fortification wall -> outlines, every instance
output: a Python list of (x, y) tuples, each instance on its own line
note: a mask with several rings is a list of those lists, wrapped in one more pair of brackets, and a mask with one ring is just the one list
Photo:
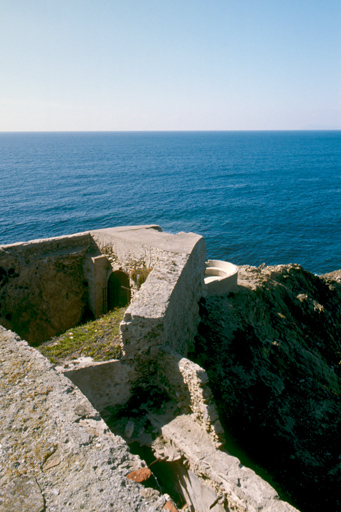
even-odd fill
[[(134, 261), (140, 266), (154, 266), (146, 281), (134, 295), (121, 324), (121, 340), (124, 357), (119, 361), (112, 361), (98, 364), (90, 361), (70, 362), (63, 372), (86, 394), (99, 411), (127, 402), (131, 395), (133, 388), (158, 380), (158, 376), (163, 375), (165, 380), (166, 372), (161, 369), (172, 360), (172, 366), (181, 379), (178, 364), (179, 359), (186, 354), (193, 344), (199, 320), (198, 302), (202, 294), (205, 257), (205, 244), (201, 236), (186, 233), (173, 235), (148, 230), (147, 234), (139, 230), (131, 235), (127, 242), (128, 234), (121, 232), (113, 237), (113, 230), (102, 230), (95, 233), (96, 244), (101, 249), (116, 255), (117, 261), (125, 261), (125, 270), (134, 265)], [(162, 384), (171, 390), (175, 390), (174, 375), (169, 383)], [(163, 348), (168, 348), (169, 352), (167, 361), (159, 351)]]
[[(42, 240), (0, 246), (0, 324), (16, 332), (32, 344), (38, 344), (76, 325), (92, 313), (96, 318), (107, 311), (106, 295), (109, 276), (114, 271), (120, 270), (127, 274), (132, 295), (138, 290), (150, 271), (154, 269), (151, 286), (144, 295), (143, 303), (147, 295), (151, 297), (158, 313), (152, 305), (149, 312), (145, 307), (145, 317), (157, 319), (164, 316), (167, 310), (167, 318), (163, 320), (162, 330), (168, 329), (167, 343), (172, 344), (171, 338), (182, 339), (181, 353), (185, 352), (186, 338), (191, 339), (197, 323), (197, 302), (201, 296), (203, 267), (205, 256), (204, 241), (198, 235), (188, 234), (171, 235), (163, 232), (158, 226), (137, 226), (126, 228), (113, 228)], [(175, 295), (171, 302), (180, 306), (164, 309), (173, 292)], [(137, 309), (141, 312), (141, 301), (137, 300)], [(191, 257), (194, 263), (187, 265), (187, 260)], [(199, 248), (191, 254), (200, 239)]]
[[(193, 342), (199, 320), (198, 303), (203, 291), (205, 262), (205, 244), (200, 236), (190, 233), (168, 234), (153, 226), (139, 226), (131, 228), (114, 228), (60, 238), (1, 247), (0, 257), (2, 291), (6, 308), (4, 318), (29, 334), (31, 342), (50, 333), (49, 328), (58, 330), (72, 306), (77, 315), (66, 322), (75, 322), (89, 305), (96, 316), (104, 310), (103, 295), (110, 272), (117, 270), (126, 272), (132, 281), (141, 270), (152, 270), (144, 284), (138, 286), (121, 325), (123, 359), (99, 363), (91, 361), (67, 363), (56, 371), (47, 360), (13, 333), (0, 328), (0, 395), (3, 402), (0, 421), (1, 446), (0, 453), (0, 511), (29, 510), (33, 512), (71, 510), (105, 511), (110, 510), (155, 512), (162, 509), (174, 510), (167, 497), (129, 481), (128, 473), (144, 466), (144, 462), (129, 452), (123, 440), (109, 431), (97, 411), (101, 412), (112, 429), (124, 427), (122, 435), (129, 441), (149, 443), (158, 458), (173, 463), (174, 481), (178, 483), (191, 510), (221, 512), (225, 510), (247, 511), (263, 509), (269, 511), (295, 511), (290, 505), (280, 501), (275, 491), (233, 457), (219, 450), (219, 436), (223, 433), (209, 386), (207, 374), (202, 368), (185, 357)], [(25, 300), (14, 306), (21, 295)], [(6, 310), (14, 317), (6, 319)]]
[(0, 421), (0, 512), (63, 512), (67, 510), (98, 512), (114, 511), (127, 512), (141, 511), (152, 512), (161, 511), (168, 498), (150, 489), (145, 488), (126, 477), (130, 472), (146, 466), (144, 462), (130, 452), (125, 442), (113, 434), (87, 399), (66, 377), (57, 373), (46, 358), (13, 333), (0, 328), (0, 396), (1, 400)]
[[(112, 228), (73, 235), (4, 246), (0, 246), (0, 324), (14, 331), (34, 345), (38, 344), (76, 325), (91, 310), (96, 318), (104, 312), (108, 278), (116, 269), (126, 273), (134, 293), (121, 327), (122, 345), (126, 359), (135, 359), (143, 354), (145, 358), (154, 358), (160, 346), (166, 346), (180, 355), (186, 355), (193, 342), (199, 320), (198, 305), (202, 292), (206, 252), (203, 238), (192, 233), (181, 233), (174, 235), (163, 233), (158, 226), (137, 226), (126, 228)], [(151, 270), (147, 280), (140, 288), (139, 277), (146, 277)]]
[(76, 325), (81, 319), (86, 309), (88, 292), (84, 275), (83, 266), (84, 257), (90, 246), (90, 233), (81, 234), (22, 243), (0, 246), (0, 324), (16, 332), (32, 344), (48, 339), (72, 326)]
[(151, 260), (154, 267), (146, 282), (136, 294), (131, 304), (128, 308), (121, 326), (124, 351), (126, 358), (135, 358), (136, 355), (154, 358), (160, 347), (167, 346), (180, 355), (186, 355), (193, 342), (199, 320), (198, 303), (202, 294), (204, 267), (206, 254), (204, 241), (200, 236), (192, 234), (180, 234), (170, 240), (173, 245), (173, 251), (161, 248), (150, 250)]

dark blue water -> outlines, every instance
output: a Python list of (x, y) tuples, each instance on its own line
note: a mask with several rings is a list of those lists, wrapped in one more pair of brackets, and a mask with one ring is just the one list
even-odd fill
[(341, 268), (341, 131), (335, 132), (186, 132), (132, 133), (0, 133), (0, 244), (60, 235), (112, 226), (157, 223), (168, 232), (191, 231), (202, 234), (206, 240), (209, 257), (229, 260), (237, 264), (260, 264), (299, 263), (312, 272), (321, 273)]

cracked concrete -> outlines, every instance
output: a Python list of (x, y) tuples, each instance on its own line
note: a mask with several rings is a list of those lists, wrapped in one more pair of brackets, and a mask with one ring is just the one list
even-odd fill
[(123, 439), (113, 434), (87, 399), (66, 377), (57, 373), (47, 359), (14, 334), (0, 327), (0, 387), (1, 409), (0, 436), (1, 440), (0, 455), (0, 512), (43, 512), (63, 512), (67, 510), (94, 512), (114, 511), (121, 512), (142, 511), (155, 512), (161, 510), (168, 499), (155, 492), (145, 496), (143, 487), (127, 479), (127, 474), (144, 466), (143, 461), (131, 454)]

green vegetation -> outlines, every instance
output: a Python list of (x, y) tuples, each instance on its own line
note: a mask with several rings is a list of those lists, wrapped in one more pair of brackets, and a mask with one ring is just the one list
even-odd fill
[(148, 276), (152, 269), (143, 267), (144, 268), (139, 268), (134, 270), (131, 274), (131, 279), (136, 283), (138, 290), (141, 286), (146, 280)]
[(95, 320), (70, 329), (59, 336), (53, 338), (43, 344), (38, 348), (42, 354), (49, 358), (52, 363), (60, 363), (72, 359), (76, 359), (81, 356), (90, 356), (96, 361), (102, 361), (121, 357), (121, 348), (119, 338), (119, 327), (124, 315), (126, 308), (118, 308)]

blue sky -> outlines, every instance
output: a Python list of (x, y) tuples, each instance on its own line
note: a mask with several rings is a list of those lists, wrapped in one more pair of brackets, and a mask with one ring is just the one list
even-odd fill
[(0, 0), (0, 131), (135, 130), (216, 130), (341, 129), (341, 0), (78, 0)]

